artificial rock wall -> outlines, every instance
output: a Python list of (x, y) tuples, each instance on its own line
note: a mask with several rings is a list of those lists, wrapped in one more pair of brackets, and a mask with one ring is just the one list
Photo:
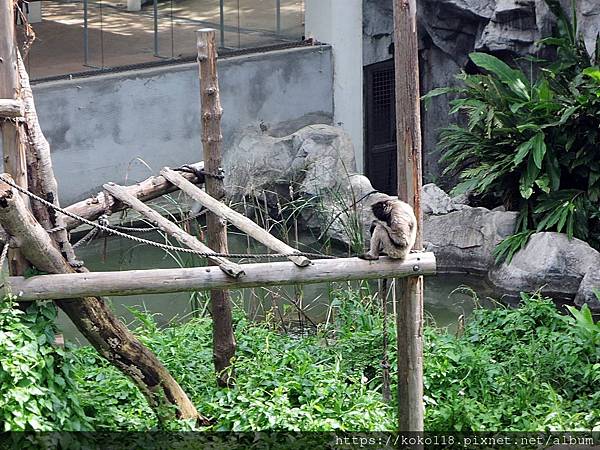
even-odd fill
[[(541, 38), (550, 35), (554, 26), (554, 19), (543, 0), (420, 0), (418, 4), (420, 48), (420, 74), (422, 95), (434, 88), (455, 84), (454, 75), (467, 65), (469, 53), (473, 51), (489, 51), (508, 61), (520, 56), (537, 54), (536, 42)], [(363, 64), (367, 65), (391, 58), (390, 49), (393, 39), (393, 21), (392, 10), (393, 0), (363, 0)], [(440, 97), (433, 100), (430, 109), (422, 111), (424, 155), (424, 175), (427, 182), (445, 182), (440, 179), (441, 169), (438, 162), (440, 155), (436, 148), (438, 130), (449, 123), (447, 98)], [(579, 27), (590, 52), (594, 51), (595, 40), (600, 28), (600, 0), (576, 0)], [(561, 0), (566, 10), (570, 10), (571, 0)]]

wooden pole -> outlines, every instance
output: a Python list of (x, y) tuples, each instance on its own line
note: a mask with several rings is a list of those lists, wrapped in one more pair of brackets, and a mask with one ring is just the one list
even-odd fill
[[(68, 211), (89, 220), (95, 220), (104, 214), (110, 214), (121, 211), (128, 208), (128, 206), (118, 201), (103, 191), (94, 196), (76, 203), (65, 208)], [(178, 188), (161, 176), (152, 176), (141, 182), (130, 186), (125, 187), (128, 193), (143, 202), (146, 202), (157, 198), (163, 195), (176, 191)], [(82, 224), (77, 220), (65, 215), (65, 226), (69, 231)], [(194, 173), (186, 172), (181, 172), (184, 178), (192, 183), (197, 184), (201, 182)], [(189, 165), (198, 171), (203, 169), (205, 163), (201, 162)]]
[(435, 273), (436, 263), (433, 253), (410, 254), (403, 262), (383, 257), (376, 261), (366, 261), (358, 258), (328, 259), (314, 260), (310, 266), (299, 268), (291, 262), (255, 263), (244, 265), (246, 276), (238, 279), (231, 278), (213, 267), (181, 268), (82, 273), (59, 275), (41, 275), (28, 278), (22, 277), (10, 277), (8, 281), (12, 292), (24, 300), (35, 300), (107, 295), (113, 296), (181, 292), (215, 289), (237, 289), (266, 286), (301, 284), (310, 284), (339, 281), (376, 279), (382, 277), (405, 277), (416, 274), (431, 275)]
[[(202, 252), (214, 252), (210, 248), (194, 237), (190, 235), (177, 225), (173, 223), (129, 193), (125, 187), (113, 184), (107, 184), (103, 187), (110, 194), (147, 218), (155, 225), (168, 234), (174, 237), (181, 243), (189, 248)], [(221, 270), (230, 277), (237, 278), (244, 276), (244, 270), (240, 265), (221, 257), (211, 257), (209, 260), (218, 265)]]
[[(14, 4), (13, 0), (0, 0), (0, 98), (4, 101), (19, 101), (19, 86), (17, 64), (17, 51), (15, 29)], [(4, 171), (10, 174), (19, 186), (27, 188), (27, 173), (25, 153), (21, 141), (18, 122), (14, 118), (0, 117), (0, 129), (2, 140)], [(18, 275), (23, 274), (29, 265), (18, 250), (10, 248), (8, 255), (8, 263), (11, 274)], [(29, 199), (25, 197), (24, 202), (29, 207)]]
[[(417, 27), (417, 0), (394, 0), (395, 73), (396, 112), (398, 180), (398, 197), (409, 203), (414, 209), (418, 224), (416, 242), (414, 248), (419, 251), (422, 247), (422, 234), (423, 220), (420, 201), (422, 182), (419, 77)], [(398, 414), (400, 431), (418, 432), (424, 430), (423, 379), (423, 277), (410, 277), (397, 280), (397, 335), (398, 357)]]
[[(161, 175), (177, 186), (184, 192), (210, 211), (225, 220), (229, 222), (241, 231), (260, 242), (268, 248), (282, 254), (293, 253), (298, 251), (276, 238), (251, 220), (218, 201), (185, 179), (180, 174), (166, 168), (161, 171)], [(310, 264), (310, 260), (303, 256), (292, 256), (287, 258), (300, 267), (304, 267)]]
[(0, 99), (0, 119), (5, 118), (19, 118), (23, 117), (24, 113), (23, 105), (20, 100), (8, 99)]
[[(173, 418), (172, 415), (182, 418), (192, 418), (207, 421), (199, 416), (194, 406), (181, 388), (162, 364), (117, 318), (102, 297), (86, 297), (75, 300), (60, 300), (56, 302), (99, 353), (131, 379), (146, 397), (151, 407), (155, 409), (160, 420)], [(55, 274), (74, 274), (75, 270), (70, 266), (56, 247), (48, 234), (28, 210), (20, 196), (8, 184), (0, 183), (0, 224), (23, 252), (24, 256), (40, 270)], [(4, 179), (10, 179), (9, 175), (3, 174)], [(84, 277), (89, 273), (78, 273)]]
[[(205, 184), (207, 194), (220, 201), (224, 198), (223, 180), (213, 175), (218, 175), (220, 170), (222, 157), (221, 153), (222, 137), (221, 126), (222, 108), (220, 102), (217, 63), (216, 31), (212, 29), (202, 29), (197, 31), (197, 51), (200, 76), (202, 141), (205, 169), (207, 174)], [(220, 386), (230, 386), (234, 380), (230, 368), (232, 359), (235, 353), (236, 345), (233, 331), (231, 306), (229, 293), (224, 290), (211, 290), (211, 312), (213, 323), (213, 353), (215, 369), (218, 375), (217, 379)], [(213, 213), (207, 213), (207, 224), (208, 246), (218, 252), (228, 252), (226, 222)]]

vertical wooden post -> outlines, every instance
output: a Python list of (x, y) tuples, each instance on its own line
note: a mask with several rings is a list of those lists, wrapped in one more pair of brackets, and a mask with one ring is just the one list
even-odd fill
[[(419, 76), (417, 28), (417, 0), (394, 0), (395, 71), (396, 115), (398, 163), (398, 197), (413, 206), (418, 224), (415, 249), (422, 250), (422, 227), (423, 221), (420, 200), (422, 184)], [(423, 380), (423, 277), (411, 277), (396, 281), (397, 291), (398, 397), (399, 426), (401, 431), (424, 431)]]
[[(17, 49), (15, 31), (14, 0), (0, 0), (0, 99), (17, 99), (19, 95), (19, 85), (17, 63)], [(16, 119), (0, 118), (0, 130), (2, 137), (2, 142), (4, 170), (11, 175), (16, 183), (23, 187), (27, 188), (27, 174), (25, 152), (20, 138), (19, 125)], [(8, 262), (11, 274), (20, 276), (29, 266), (18, 250), (9, 249)], [(29, 206), (29, 199), (24, 197), (25, 204)]]
[[(215, 199), (220, 200), (224, 197), (223, 180), (211, 175), (219, 174), (221, 163), (221, 148), (222, 144), (221, 123), (222, 109), (220, 101), (217, 67), (216, 29), (202, 29), (197, 31), (197, 47), (200, 77), (202, 140), (204, 160), (204, 169), (208, 175), (206, 177), (206, 192)], [(215, 368), (218, 374), (217, 380), (220, 386), (229, 386), (234, 382), (229, 370), (236, 346), (232, 323), (232, 313), (229, 292), (225, 290), (211, 290), (211, 309), (213, 324), (213, 355)], [(209, 212), (207, 218), (208, 247), (217, 252), (228, 252), (226, 222), (214, 214)]]

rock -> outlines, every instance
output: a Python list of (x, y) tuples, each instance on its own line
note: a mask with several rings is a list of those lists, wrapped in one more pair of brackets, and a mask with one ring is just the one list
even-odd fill
[(305, 216), (305, 222), (310, 228), (317, 229), (334, 242), (350, 249), (355, 253), (361, 253), (368, 243), (370, 225), (373, 219), (371, 211), (371, 205), (383, 197), (387, 197), (386, 194), (377, 193), (372, 186), (370, 180), (362, 175), (354, 174), (341, 180), (335, 192), (331, 191), (321, 198), (317, 213), (309, 219)]
[(588, 52), (593, 53), (595, 52), (596, 37), (600, 31), (600, 3), (596, 0), (578, 0), (577, 4), (578, 20), (579, 28), (584, 38)]
[(580, 307), (584, 304), (587, 304), (594, 313), (600, 313), (600, 300), (597, 295), (600, 295), (600, 268), (596, 267), (588, 271), (583, 278), (576, 295), (574, 301), (575, 304)]
[(342, 129), (327, 125), (309, 125), (292, 134), (281, 137), (275, 137), (253, 128), (246, 129), (235, 138), (233, 146), (224, 156), (223, 164), (226, 175), (225, 188), (229, 196), (246, 195), (266, 190), (287, 194), (291, 182), (297, 194), (316, 195), (326, 190), (336, 188), (340, 180), (347, 179), (349, 174), (355, 172), (354, 149), (349, 137)]
[(446, 271), (471, 272), (481, 274), (485, 274), (494, 263), (493, 250), (499, 242), (514, 232), (517, 216), (517, 212), (497, 212), (482, 208), (464, 206), (461, 210), (442, 215), (424, 215), (424, 239), (428, 244), (426, 248), (436, 254), (439, 271)]
[[(458, 86), (459, 82), (454, 77), (463, 69), (468, 68), (468, 55), (475, 50), (492, 52), (509, 63), (520, 62), (529, 74), (530, 63), (521, 59), (526, 56), (549, 57), (545, 52), (540, 52), (536, 44), (539, 39), (550, 36), (557, 20), (550, 12), (544, 0), (422, 0), (418, 3), (419, 45), (421, 90), (422, 95), (437, 87)], [(393, 56), (389, 50), (393, 40), (392, 0), (363, 0), (363, 65), (369, 65), (389, 59)], [(437, 144), (439, 130), (456, 120), (456, 116), (448, 116), (448, 98), (441, 97), (432, 101), (431, 107), (422, 111), (423, 131), (423, 167), (425, 180), (434, 180), (443, 186), (453, 184), (443, 173), (438, 162), (440, 156)], [(596, 36), (600, 30), (600, 0), (577, 0), (576, 6), (579, 28), (589, 52), (594, 52)], [(564, 9), (570, 16), (571, 0), (561, 0)]]
[(444, 191), (433, 183), (428, 183), (430, 184), (423, 185), (423, 189), (421, 198), (422, 202), (422, 209), (424, 214), (431, 214), (435, 215), (446, 214), (453, 211), (457, 211), (465, 208), (465, 204), (458, 203)]
[(537, 21), (536, 10), (536, 2), (532, 0), (498, 0), (494, 14), (484, 29), (475, 46), (477, 50), (496, 52), (509, 51), (514, 54), (530, 54), (535, 52), (535, 44), (541, 37), (541, 31)]
[[(543, 293), (562, 298), (573, 298), (578, 292), (586, 274), (592, 273), (587, 278), (586, 283), (593, 284), (598, 277), (598, 267), (600, 267), (600, 253), (592, 248), (586, 243), (578, 239), (569, 239), (565, 234), (552, 232), (544, 232), (532, 235), (526, 247), (515, 255), (509, 265), (505, 263), (491, 269), (488, 275), (490, 282), (498, 289), (515, 294), (522, 292), (531, 292), (541, 289)], [(579, 298), (580, 302), (591, 300), (591, 287), (583, 286)]]

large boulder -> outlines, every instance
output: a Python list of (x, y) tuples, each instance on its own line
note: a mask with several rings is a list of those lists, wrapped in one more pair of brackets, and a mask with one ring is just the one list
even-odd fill
[(591, 310), (597, 313), (600, 313), (600, 267), (596, 267), (587, 272), (583, 278), (575, 296), (574, 303), (580, 307), (587, 303)]
[(518, 213), (513, 212), (491, 211), (482, 207), (475, 208), (463, 205), (462, 209), (442, 215), (424, 215), (424, 240), (426, 244), (426, 249), (435, 253), (439, 271), (464, 272), (485, 274), (494, 263), (493, 251), (498, 243), (514, 232)]
[(565, 234), (552, 232), (543, 232), (532, 235), (526, 247), (514, 255), (510, 264), (504, 263), (490, 270), (488, 277), (493, 286), (503, 291), (515, 294), (522, 292), (531, 292), (540, 289), (544, 293), (556, 297), (572, 299), (576, 294), (580, 304), (594, 300), (592, 289), (600, 287), (598, 283), (600, 263), (600, 253), (592, 248), (586, 243), (578, 239), (569, 239)]
[(292, 183), (298, 194), (317, 195), (328, 189), (335, 189), (341, 179), (348, 179), (348, 174), (356, 172), (353, 145), (348, 135), (340, 128), (322, 124), (307, 126), (290, 135), (279, 137), (270, 135), (258, 128), (248, 128), (236, 136), (233, 145), (224, 156), (223, 163), (226, 176), (225, 189), (229, 195), (248, 195), (265, 190), (286, 193), (290, 190), (288, 186)]
[(423, 214), (439, 215), (461, 210), (469, 207), (464, 204), (465, 199), (461, 198), (451, 197), (443, 190), (433, 183), (428, 183), (430, 184), (423, 185), (421, 197)]

